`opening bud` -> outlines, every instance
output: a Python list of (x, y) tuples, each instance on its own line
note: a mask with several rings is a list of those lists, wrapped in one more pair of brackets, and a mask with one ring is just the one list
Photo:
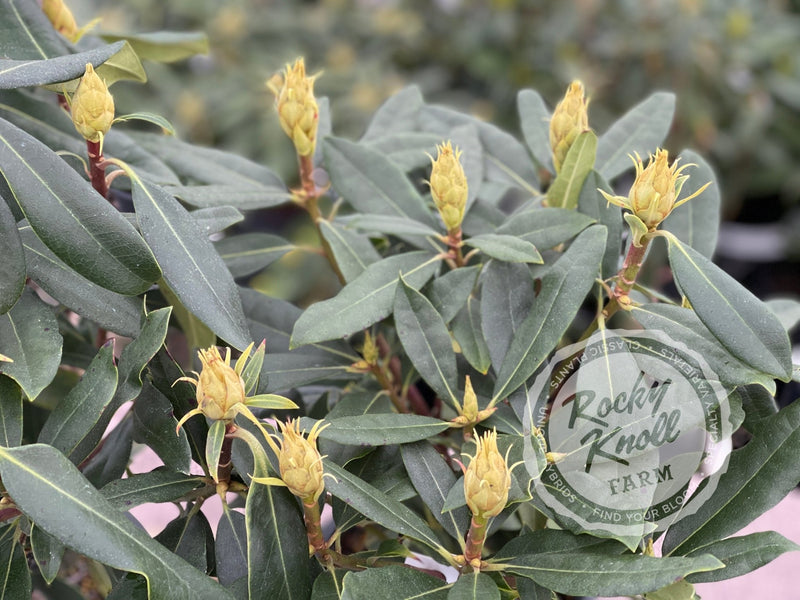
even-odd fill
[(487, 519), (498, 515), (506, 505), (511, 482), (510, 470), (507, 464), (506, 458), (501, 455), (497, 447), (497, 434), (495, 429), (475, 439), (477, 447), (475, 454), (465, 472), (464, 483), (466, 502), (473, 515), (482, 519)]
[(432, 169), (429, 184), (433, 199), (448, 232), (453, 232), (459, 229), (464, 216), (468, 193), (468, 187), (466, 177), (460, 161), (461, 151), (457, 148), (453, 148), (451, 142), (449, 141), (437, 146), (437, 158), (430, 157), (432, 162)]
[(100, 142), (109, 130), (114, 119), (115, 110), (113, 97), (105, 83), (95, 72), (91, 64), (87, 64), (85, 72), (71, 101), (71, 112), (73, 123), (76, 129), (88, 142)]
[(227, 349), (226, 356), (223, 360), (216, 345), (204, 350), (197, 352), (203, 366), (199, 374), (195, 373), (196, 378), (183, 377), (178, 380), (188, 381), (196, 386), (197, 410), (210, 419), (214, 420), (231, 421), (236, 415), (236, 405), (246, 402), (245, 384), (240, 374), (240, 369), (235, 369), (230, 366), (230, 348)]
[(314, 81), (318, 75), (307, 77), (303, 57), (297, 59), (293, 65), (287, 64), (284, 74), (276, 74), (267, 81), (267, 87), (276, 95), (276, 106), (281, 126), (285, 133), (293, 140), (298, 156), (309, 156), (313, 154), (315, 149), (319, 117), (317, 104), (313, 91)]
[(280, 448), (278, 454), (279, 468), (282, 481), (291, 492), (302, 500), (303, 504), (309, 505), (316, 502), (324, 490), (324, 473), (322, 459), (317, 448), (317, 438), (322, 428), (322, 421), (317, 422), (312, 428), (307, 438), (303, 437), (299, 427), (299, 420), (294, 420), (285, 424), (278, 422), (283, 436), (279, 441)]
[(549, 136), (555, 171), (559, 173), (570, 148), (579, 134), (589, 129), (588, 122), (588, 108), (589, 100), (585, 98), (583, 84), (576, 79), (570, 85), (564, 97), (556, 107), (550, 120)]
[(496, 407), (487, 408), (483, 410), (479, 410), (478, 400), (471, 383), (470, 376), (466, 376), (463, 401), (462, 405), (457, 407), (460, 414), (451, 421), (458, 426), (465, 427), (471, 427), (489, 417), (496, 409)]

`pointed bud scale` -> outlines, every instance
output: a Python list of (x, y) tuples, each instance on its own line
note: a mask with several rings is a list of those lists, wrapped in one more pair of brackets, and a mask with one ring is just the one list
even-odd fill
[(436, 158), (430, 157), (432, 162), (432, 169), (429, 184), (434, 202), (448, 231), (452, 232), (459, 229), (464, 216), (468, 193), (468, 189), (466, 177), (460, 161), (461, 152), (457, 147), (453, 149), (450, 140), (436, 147), (438, 152)]
[(587, 109), (589, 101), (585, 98), (583, 84), (576, 80), (571, 83), (564, 97), (556, 107), (550, 120), (549, 136), (555, 171), (559, 173), (569, 150), (573, 143), (580, 133), (589, 130)]
[(479, 410), (478, 400), (472, 385), (470, 376), (466, 376), (465, 381), (465, 387), (462, 405), (458, 407), (459, 415), (451, 421), (458, 426), (473, 426), (489, 417), (496, 409), (496, 407), (487, 408), (483, 410)]
[(319, 453), (316, 441), (321, 428), (321, 421), (315, 424), (307, 438), (304, 438), (299, 428), (299, 419), (284, 424), (279, 422), (282, 434), (278, 456), (281, 478), (289, 490), (306, 504), (311, 504), (317, 501), (324, 490), (322, 458)]
[(73, 123), (76, 129), (87, 141), (98, 142), (107, 134), (113, 122), (115, 109), (113, 97), (104, 82), (95, 72), (91, 64), (87, 64), (85, 72), (71, 101), (71, 112)]
[(313, 91), (313, 85), (317, 75), (310, 77), (306, 75), (304, 59), (299, 57), (292, 66), (287, 64), (284, 75), (276, 74), (267, 81), (267, 87), (276, 95), (276, 106), (281, 127), (294, 143), (298, 156), (309, 156), (314, 153), (319, 119), (318, 107)]
[(464, 483), (466, 502), (472, 513), (483, 520), (496, 516), (502, 511), (506, 504), (511, 483), (510, 471), (505, 458), (499, 452), (497, 446), (497, 435), (495, 429), (476, 439), (476, 453), (465, 472)]

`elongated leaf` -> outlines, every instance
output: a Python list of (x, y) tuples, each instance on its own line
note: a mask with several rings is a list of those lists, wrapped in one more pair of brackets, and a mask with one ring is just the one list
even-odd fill
[(39, 5), (21, 0), (0, 0), (0, 23), (3, 27), (0, 31), (0, 37), (3, 41), (4, 47), (14, 49), (14, 54), (16, 58), (42, 59), (67, 54), (70, 50), (65, 39), (57, 33)]
[(426, 439), (443, 431), (450, 427), (447, 422), (437, 419), (419, 415), (390, 413), (386, 414), (379, 413), (356, 416), (347, 416), (324, 421), (330, 425), (319, 433), (320, 439), (325, 439), (348, 445), (368, 445), (377, 446), (412, 442)]
[(113, 481), (120, 480), (127, 468), (130, 461), (133, 445), (133, 419), (129, 413), (122, 420), (107, 436), (103, 445), (89, 460), (81, 465), (84, 476), (96, 487), (101, 487)]
[(428, 155), (434, 155), (436, 145), (441, 142), (440, 136), (424, 132), (403, 132), (399, 133), (388, 134), (384, 137), (369, 140), (365, 143), (367, 147), (384, 155), (404, 173), (408, 173), (416, 169), (426, 168), (431, 164)]
[(461, 574), (447, 595), (447, 600), (500, 600), (501, 595), (496, 583), (492, 579), (489, 575), (479, 572)]
[(578, 135), (569, 150), (560, 171), (551, 185), (547, 192), (547, 199), (550, 206), (573, 209), (577, 206), (579, 196), (587, 176), (593, 170), (598, 143), (596, 135), (591, 131), (585, 131)]
[(319, 224), (321, 234), (331, 250), (338, 267), (346, 282), (350, 283), (364, 271), (371, 264), (377, 262), (381, 259), (380, 255), (375, 249), (367, 236), (359, 234), (333, 222), (322, 220)]
[(22, 242), (20, 238), (15, 219), (4, 199), (0, 195), (0, 256), (4, 257), (0, 265), (0, 314), (6, 313), (14, 304), (22, 293), (27, 272)]
[(184, 305), (213, 331), (234, 347), (243, 350), (250, 341), (238, 291), (230, 273), (208, 239), (204, 236), (191, 216), (172, 196), (156, 185), (143, 181), (134, 175), (132, 179), (134, 204), (138, 221), (143, 235), (157, 257), (166, 281)]
[(469, 267), (461, 267), (434, 279), (424, 292), (436, 310), (441, 316), (445, 323), (450, 322), (456, 315), (467, 300), (475, 286), (477, 278), (482, 268), (482, 264)]
[(800, 551), (800, 546), (773, 531), (753, 533), (745, 536), (733, 537), (703, 546), (688, 555), (693, 556), (701, 553), (706, 554), (711, 554), (719, 559), (725, 564), (725, 568), (712, 571), (699, 573), (688, 576), (687, 580), (692, 583), (700, 583), (721, 581), (740, 576), (755, 570), (767, 564), (784, 553)]
[(235, 224), (239, 223), (244, 220), (244, 215), (236, 208), (228, 206), (203, 208), (195, 210), (190, 213), (206, 235), (209, 235), (220, 232)]
[(175, 135), (175, 130), (172, 124), (165, 118), (163, 116), (147, 112), (137, 112), (118, 116), (114, 119), (113, 123), (123, 123), (129, 121), (142, 121), (150, 123), (161, 128), (163, 133), (170, 135)]
[(143, 59), (167, 63), (182, 60), (198, 54), (208, 54), (208, 38), (203, 32), (195, 32), (159, 31), (158, 32), (123, 35), (102, 32), (98, 35), (108, 42), (123, 40), (128, 42), (139, 56)]
[(484, 234), (471, 237), (465, 240), (464, 244), (478, 249), (488, 256), (503, 261), (541, 264), (543, 261), (541, 255), (533, 244), (523, 239), (514, 236), (498, 234)]
[(218, 473), (220, 454), (226, 431), (226, 426), (224, 421), (215, 421), (209, 429), (206, 446), (206, 451), (205, 455), (206, 463), (213, 479), (218, 482)]
[(166, 281), (159, 281), (159, 290), (171, 309), (171, 315), (174, 323), (176, 321), (187, 339), (187, 342), (191, 348), (207, 348), (217, 342), (217, 335), (195, 315), (185, 307), (177, 295), (170, 287)]
[(225, 206), (233, 206), (242, 210), (252, 210), (270, 208), (290, 202), (291, 196), (283, 187), (274, 187), (260, 186), (248, 184), (242, 185), (210, 184), (212, 185), (180, 186), (170, 186), (165, 190), (187, 203), (200, 208), (207, 208)]
[(753, 383), (758, 383), (774, 394), (775, 390), (774, 380), (769, 376), (748, 366), (730, 354), (705, 327), (694, 311), (675, 306), (660, 304), (645, 304), (634, 308), (631, 313), (644, 327), (665, 332), (672, 338), (681, 341), (703, 357), (722, 382), (738, 386)]
[(334, 380), (353, 379), (358, 377), (347, 370), (355, 361), (343, 359), (342, 356), (314, 354), (307, 355), (298, 353), (267, 354), (261, 373), (262, 383), (259, 391), (265, 393), (283, 391), (322, 380)]
[(16, 526), (8, 526), (3, 529), (0, 538), (0, 590), (2, 590), (2, 599), (21, 600), (31, 597), (31, 578), (26, 556), (22, 546), (17, 540), (15, 534)]
[(800, 478), (800, 462), (796, 459), (800, 451), (800, 403), (795, 402), (774, 415), (758, 422), (753, 428), (753, 438), (745, 447), (732, 452), (726, 472), (721, 475), (714, 493), (692, 514), (682, 518), (667, 531), (664, 540), (664, 553), (682, 555), (735, 533), (776, 504), (794, 488)]
[(482, 289), (481, 313), (481, 328), (495, 372), (499, 372), (500, 367), (515, 334), (529, 312), (534, 300), (534, 284), (526, 265), (492, 261), (486, 266)]
[(365, 214), (341, 218), (340, 221), (352, 227), (369, 232), (375, 232), (399, 235), (412, 235), (435, 236), (440, 234), (430, 226), (415, 220), (405, 217), (389, 215), (383, 215)]
[(384, 600), (447, 600), (450, 586), (440, 579), (413, 569), (397, 565), (378, 569), (369, 569), (359, 572), (348, 572), (343, 579), (342, 600), (373, 600), (378, 597)]
[(127, 336), (134, 337), (139, 333), (142, 304), (139, 299), (122, 295), (93, 283), (69, 267), (45, 246), (29, 226), (24, 226), (20, 230), (30, 277), (49, 294), (61, 303), (81, 316), (94, 322), (105, 329)]
[(38, 567), (45, 581), (50, 585), (55, 579), (59, 571), (63, 555), (65, 551), (65, 547), (59, 540), (45, 532), (34, 524), (31, 531), (31, 548)]
[(88, 483), (67, 458), (50, 446), (36, 444), (14, 449), (0, 448), (0, 477), (19, 508), (44, 530), (78, 552), (118, 569), (140, 573), (146, 576), (151, 600), (177, 600), (201, 597), (233, 599), (226, 590), (157, 543), (105, 500), (103, 496)]
[(336, 297), (314, 304), (305, 311), (295, 324), (291, 340), (291, 347), (346, 336), (366, 327), (384, 318), (390, 314), (394, 300), (398, 277), (401, 273), (410, 287), (419, 288), (430, 278), (438, 267), (440, 259), (423, 250), (394, 256), (373, 264), (354, 280), (343, 288)]
[(556, 345), (574, 317), (598, 274), (603, 251), (606, 243), (606, 229), (602, 226), (592, 226), (579, 235), (567, 251), (559, 259), (542, 279), (542, 289), (534, 302), (532, 310), (518, 328), (500, 367), (493, 395), (494, 400), (503, 398), (521, 385), (539, 366)]
[(131, 475), (124, 479), (118, 479), (107, 484), (99, 490), (107, 500), (119, 510), (125, 512), (144, 503), (158, 503), (175, 501), (192, 491), (204, 485), (203, 478), (196, 476), (186, 475), (178, 472), (172, 471), (165, 467), (160, 467), (152, 471), (145, 473)]
[(274, 262), (296, 247), (280, 236), (256, 232), (227, 237), (214, 244), (217, 251), (235, 278), (242, 277), (256, 273)]
[(572, 554), (535, 554), (518, 556), (510, 560), (505, 571), (531, 579), (540, 585), (561, 593), (578, 596), (591, 595), (614, 596), (639, 594), (659, 589), (688, 574), (709, 571), (723, 567), (723, 563), (709, 554), (705, 554), (690, 558), (659, 558), (640, 555), (623, 555), (619, 556), (583, 552)]
[(764, 372), (784, 380), (791, 378), (791, 352), (788, 336), (780, 322), (766, 306), (734, 279), (697, 251), (670, 236), (669, 241), (669, 258), (676, 281), (691, 303), (699, 318), (725, 347), (732, 354), (746, 363)]
[(405, 175), (386, 157), (364, 146), (339, 138), (328, 137), (323, 143), (325, 160), (334, 188), (354, 207), (360, 212), (405, 217), (433, 227), (435, 223), (422, 198)]
[(133, 413), (134, 417), (134, 441), (147, 444), (155, 452), (168, 468), (188, 474), (191, 460), (191, 453), (186, 433), (182, 428), (176, 433), (177, 420), (173, 415), (173, 409), (168, 399), (163, 395), (151, 384), (147, 383), (143, 387), (134, 405)]
[(452, 327), (453, 336), (460, 348), (462, 354), (472, 367), (481, 373), (486, 374), (492, 365), (490, 351), (482, 331), (481, 312), (481, 302), (470, 295), (466, 304), (453, 320)]
[(643, 156), (653, 153), (665, 138), (671, 125), (675, 109), (675, 95), (667, 92), (656, 92), (634, 107), (618, 120), (598, 139), (596, 169), (608, 182), (630, 168), (633, 164), (628, 155), (636, 152)]
[(620, 267), (620, 256), (622, 251), (623, 227), (622, 214), (620, 208), (607, 202), (597, 189), (602, 189), (609, 193), (613, 193), (612, 189), (594, 169), (586, 178), (578, 200), (578, 210), (588, 216), (593, 218), (608, 229), (608, 239), (602, 262), (602, 277), (606, 279), (617, 274)]
[(3, 173), (20, 207), (39, 238), (62, 260), (86, 278), (108, 289), (123, 294), (134, 295), (146, 290), (159, 276), (159, 269), (149, 249), (130, 223), (59, 157), (34, 138), (5, 120), (0, 119), (0, 163)]
[(247, 534), (244, 515), (239, 512), (232, 510), (224, 503), (223, 512), (218, 525), (215, 552), (217, 577), (222, 585), (229, 587), (236, 581), (247, 577)]
[(456, 397), (457, 385), (457, 374), (456, 359), (449, 333), (442, 318), (427, 298), (419, 292), (406, 284), (402, 276), (396, 290), (393, 312), (398, 336), (409, 358), (421, 376), (442, 400), (453, 405), (459, 405)]
[(553, 173), (552, 154), (549, 141), (549, 128), (550, 112), (540, 94), (536, 90), (526, 89), (520, 91), (517, 96), (517, 105), (521, 128), (526, 144), (535, 159), (541, 167)]
[(682, 187), (681, 197), (690, 196), (709, 181), (713, 183), (700, 195), (672, 211), (663, 224), (663, 228), (675, 234), (681, 241), (690, 246), (709, 259), (715, 251), (718, 236), (721, 195), (713, 170), (703, 157), (691, 150), (684, 150), (678, 155), (682, 165), (695, 164), (684, 172), (689, 178)]
[(391, 530), (422, 542), (435, 549), (441, 547), (434, 533), (426, 523), (405, 505), (382, 492), (329, 460), (324, 460), (325, 471), (336, 479), (326, 479), (326, 489), (333, 495), (339, 498), (370, 519)]
[(412, 129), (415, 124), (417, 114), (423, 105), (423, 99), (419, 87), (412, 84), (393, 95), (376, 110), (361, 141), (379, 140), (391, 133), (408, 131)]
[(457, 477), (444, 459), (428, 441), (423, 440), (418, 442), (401, 445), (401, 452), (404, 464), (411, 480), (425, 505), (429, 507), (434, 517), (451, 536), (458, 540), (462, 540), (470, 525), (470, 514), (466, 506), (443, 513), (444, 503), (450, 490), (456, 483)]
[[(38, 442), (48, 444), (56, 448), (76, 462), (72, 454), (94, 425), (93, 420), (87, 419), (86, 415), (98, 414), (112, 398), (117, 388), (118, 373), (114, 360), (114, 344), (108, 341), (99, 351), (79, 382), (61, 401), (51, 413), (39, 434)], [(78, 461), (82, 460), (83, 456), (77, 456)]]
[(16, 381), (29, 400), (33, 400), (53, 380), (60, 363), (63, 340), (58, 330), (58, 323), (50, 308), (31, 292), (27, 290), (20, 298), (12, 309), (4, 315), (0, 315), (0, 353), (11, 359), (15, 362), (0, 362), (0, 372)]
[[(308, 555), (308, 542), (296, 500), (286, 488), (267, 485), (253, 484), (248, 493), (246, 505), (247, 559), (249, 598), (285, 598), (291, 600), (303, 600), (309, 596), (311, 588)], [(253, 477), (265, 477), (270, 475), (267, 457), (260, 444), (255, 440), (250, 446), (254, 461)]]
[(16, 382), (8, 377), (0, 375), (0, 446), (9, 447), (20, 446), (22, 439), (23, 400), (22, 391)]
[(497, 233), (515, 236), (534, 244), (538, 249), (548, 249), (570, 239), (595, 222), (593, 218), (575, 211), (558, 208), (547, 208), (534, 207), (515, 213), (508, 217), (505, 223), (497, 228)]
[(79, 53), (38, 60), (30, 60), (0, 59), (0, 89), (10, 89), (50, 84), (69, 81), (81, 77), (85, 71), (87, 62), (97, 67), (122, 50), (125, 45), (124, 41), (111, 44)]
[(159, 542), (175, 554), (185, 560), (201, 572), (208, 573), (215, 563), (214, 555), (213, 536), (209, 523), (203, 512), (198, 511), (184, 516), (180, 516), (169, 523), (155, 538)]

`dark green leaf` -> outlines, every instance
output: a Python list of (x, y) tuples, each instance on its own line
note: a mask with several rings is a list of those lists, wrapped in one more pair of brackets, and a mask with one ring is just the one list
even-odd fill
[(11, 359), (15, 362), (0, 362), (0, 372), (17, 382), (29, 400), (33, 400), (54, 379), (60, 363), (63, 340), (58, 330), (58, 323), (49, 306), (45, 305), (32, 291), (26, 291), (20, 298), (13, 308), (4, 315), (0, 315), (0, 353)]
[(321, 235), (331, 249), (339, 269), (343, 275), (346, 282), (350, 283), (372, 264), (382, 259), (366, 235), (359, 234), (331, 221), (323, 220), (319, 222)]
[(45, 246), (28, 225), (20, 229), (30, 277), (48, 293), (66, 307), (106, 329), (126, 336), (135, 337), (139, 332), (142, 303), (139, 299), (122, 295), (93, 283), (69, 267)]
[(377, 598), (384, 600), (446, 600), (449, 586), (443, 580), (410, 568), (398, 565), (377, 569), (369, 569), (359, 572), (348, 572), (343, 580), (342, 600), (373, 600)]
[(726, 568), (692, 575), (686, 578), (692, 583), (700, 583), (721, 581), (740, 576), (755, 570), (767, 564), (784, 553), (800, 551), (800, 546), (773, 531), (752, 533), (748, 535), (729, 538), (705, 545), (692, 552), (688, 556), (694, 556), (700, 554), (710, 554), (721, 560)]
[(0, 195), (0, 256), (4, 257), (0, 265), (0, 314), (6, 313), (16, 302), (22, 293), (27, 272), (24, 252), (15, 219), (4, 199)]
[(259, 388), (259, 393), (269, 393), (287, 390), (321, 380), (335, 380), (352, 379), (359, 376), (347, 371), (354, 361), (336, 355), (289, 353), (267, 354), (261, 373), (262, 382)]
[(608, 231), (608, 239), (602, 262), (602, 277), (606, 279), (617, 274), (620, 267), (620, 256), (622, 251), (623, 225), (622, 214), (620, 208), (607, 202), (597, 189), (599, 188), (609, 193), (613, 193), (612, 189), (594, 169), (588, 175), (585, 181), (578, 200), (578, 211), (594, 219), (599, 223), (607, 227)]
[(681, 241), (690, 246), (706, 257), (711, 258), (716, 247), (719, 225), (721, 198), (720, 190), (713, 171), (704, 158), (692, 150), (683, 150), (678, 157), (681, 165), (696, 164), (683, 173), (689, 176), (682, 188), (681, 197), (689, 197), (708, 182), (713, 183), (697, 197), (673, 210), (664, 222), (662, 228), (675, 234)]
[(596, 135), (591, 131), (584, 131), (578, 135), (568, 151), (560, 171), (547, 191), (547, 199), (550, 206), (568, 209), (574, 209), (577, 205), (580, 194), (587, 176), (593, 170), (598, 143)]
[(128, 42), (141, 59), (151, 60), (167, 63), (182, 60), (198, 54), (208, 54), (208, 37), (202, 32), (157, 31), (157, 32), (124, 35), (101, 32), (100, 37), (109, 42), (124, 40)]
[(656, 92), (634, 107), (612, 125), (598, 140), (596, 170), (607, 180), (611, 180), (631, 167), (633, 163), (627, 155), (637, 153), (643, 156), (653, 153), (665, 138), (671, 125), (675, 109), (675, 95), (667, 92)]
[(58, 540), (33, 524), (31, 531), (31, 549), (42, 576), (48, 585), (52, 583), (58, 574), (65, 548), (65, 546)]
[(427, 440), (402, 445), (400, 449), (407, 473), (424, 503), (431, 511), (434, 517), (451, 536), (458, 540), (463, 539), (470, 525), (470, 514), (466, 506), (451, 511), (443, 512), (445, 500), (449, 491), (456, 483), (457, 477), (439, 452)]
[(185, 516), (181, 516), (171, 522), (154, 538), (172, 552), (186, 561), (201, 572), (208, 573), (215, 564), (213, 540), (213, 535), (209, 524), (203, 512), (197, 511)]
[(490, 350), (482, 332), (481, 313), (481, 302), (473, 297), (469, 297), (466, 304), (453, 320), (452, 327), (453, 336), (459, 346), (463, 356), (471, 366), (481, 373), (486, 374), (491, 365)]
[(22, 441), (23, 407), (23, 397), (22, 390), (16, 382), (8, 377), (0, 375), (0, 446), (11, 447), (20, 445)]
[(78, 465), (85, 457), (81, 455), (73, 456), (74, 451), (93, 427), (95, 420), (86, 416), (99, 414), (111, 400), (117, 388), (118, 380), (118, 372), (114, 360), (114, 344), (108, 341), (99, 351), (79, 382), (61, 401), (51, 413), (39, 435), (37, 442), (51, 444)]
[(118, 569), (144, 574), (148, 579), (151, 600), (188, 600), (203, 597), (233, 600), (223, 588), (157, 543), (105, 500), (102, 495), (89, 484), (65, 456), (49, 446), (36, 444), (14, 449), (0, 448), (0, 477), (19, 508), (41, 528), (78, 552)]
[(107, 484), (100, 491), (110, 503), (118, 509), (124, 512), (145, 503), (159, 503), (176, 501), (204, 484), (202, 478), (172, 471), (164, 467), (160, 467), (147, 473), (133, 474), (124, 479), (118, 479)]
[(791, 350), (787, 333), (775, 315), (757, 298), (734, 279), (697, 251), (674, 238), (669, 237), (669, 258), (676, 281), (701, 320), (731, 354), (759, 370), (784, 380), (791, 378)]
[(774, 380), (769, 376), (748, 366), (730, 354), (713, 336), (692, 310), (660, 303), (652, 303), (635, 307), (631, 313), (645, 328), (663, 331), (671, 337), (685, 344), (704, 358), (713, 372), (717, 375), (720, 381), (733, 385), (743, 385), (756, 382), (774, 394), (775, 388)]
[(328, 137), (323, 143), (325, 161), (334, 189), (349, 203), (360, 212), (366, 214), (379, 214), (405, 217), (433, 227), (435, 223), (422, 198), (402, 171), (395, 166), (389, 159), (377, 152), (366, 147), (341, 138)]
[(688, 574), (713, 570), (725, 566), (709, 553), (690, 558), (660, 558), (641, 555), (612, 555), (581, 552), (577, 553), (520, 555), (505, 561), (505, 571), (531, 579), (542, 586), (564, 594), (579, 596), (590, 595), (615, 596), (639, 594), (659, 589)]
[(126, 471), (130, 460), (133, 444), (133, 419), (129, 412), (122, 420), (108, 435), (100, 449), (81, 465), (82, 473), (94, 486), (99, 488), (109, 483), (120, 479)]
[(391, 313), (398, 278), (401, 273), (407, 284), (415, 288), (421, 287), (434, 273), (439, 266), (440, 258), (423, 251), (417, 251), (394, 256), (373, 264), (354, 280), (343, 288), (336, 297), (311, 305), (300, 317), (295, 324), (291, 340), (291, 347), (347, 336), (382, 319)]
[(216, 250), (224, 261), (234, 278), (244, 277), (260, 271), (294, 249), (295, 246), (280, 236), (256, 232), (238, 235), (224, 238), (214, 244)]
[(478, 249), (487, 256), (506, 262), (516, 262), (541, 264), (543, 261), (541, 255), (533, 244), (519, 237), (501, 234), (483, 234), (464, 239), (464, 244)]
[(525, 141), (534, 158), (541, 167), (553, 173), (552, 154), (549, 139), (549, 123), (551, 116), (543, 99), (537, 91), (529, 89), (519, 91), (517, 98), (517, 105), (521, 128)]
[(163, 271), (164, 278), (183, 304), (213, 331), (234, 347), (243, 350), (250, 342), (237, 288), (230, 273), (207, 237), (203, 235), (194, 219), (174, 198), (160, 187), (132, 176), (133, 200), (138, 221), (143, 235), (155, 254)]
[(342, 579), (347, 572), (341, 570), (331, 569), (323, 572), (316, 578), (312, 589), (311, 600), (340, 600), (342, 591)]
[(450, 426), (447, 422), (434, 418), (410, 414), (381, 413), (356, 416), (349, 416), (324, 421), (330, 425), (320, 432), (320, 438), (334, 441), (341, 444), (356, 445), (369, 445), (376, 446), (412, 442), (428, 438), (442, 432)]
[(492, 261), (485, 268), (481, 290), (482, 296), (480, 306), (481, 328), (495, 372), (498, 372), (513, 337), (529, 312), (534, 300), (534, 285), (529, 271), (526, 265)]
[(203, 208), (195, 210), (190, 213), (205, 234), (209, 236), (212, 234), (220, 232), (235, 224), (244, 220), (244, 215), (236, 208), (229, 206), (215, 207)]
[(243, 210), (252, 210), (270, 208), (289, 202), (291, 195), (281, 186), (262, 186), (247, 184), (213, 184), (209, 185), (179, 186), (170, 186), (164, 189), (172, 195), (195, 207), (204, 208), (230, 206)]
[(326, 479), (326, 488), (328, 492), (340, 499), (368, 518), (393, 531), (420, 541), (435, 549), (441, 547), (434, 533), (425, 522), (406, 506), (332, 462), (324, 459), (325, 471), (336, 479)]
[(521, 385), (539, 366), (556, 345), (572, 321), (599, 272), (601, 258), (606, 242), (606, 228), (602, 226), (593, 226), (580, 234), (542, 279), (542, 289), (533, 304), (533, 308), (518, 328), (500, 367), (493, 395), (494, 399), (502, 399)]
[(360, 214), (352, 216), (340, 218), (340, 221), (351, 227), (365, 231), (390, 234), (395, 235), (411, 235), (436, 236), (440, 234), (428, 225), (406, 217), (390, 215), (374, 214)]
[(228, 587), (237, 580), (247, 577), (247, 535), (244, 515), (237, 511), (232, 510), (224, 503), (223, 512), (218, 525), (215, 552), (217, 577), (223, 586)]
[(182, 428), (176, 433), (177, 421), (173, 415), (173, 408), (169, 400), (150, 383), (146, 382), (134, 404), (133, 412), (134, 418), (134, 441), (145, 443), (154, 451), (169, 469), (188, 474), (191, 460), (191, 453), (186, 433)]
[(108, 289), (122, 294), (133, 295), (143, 292), (159, 277), (159, 269), (152, 254), (132, 225), (81, 177), (58, 156), (36, 139), (4, 120), (0, 118), (0, 163), (3, 173), (20, 207), (39, 238), (62, 260), (86, 278)]
[(501, 596), (500, 591), (495, 583), (489, 575), (479, 572), (473, 572), (460, 575), (455, 583), (447, 595), (447, 600), (500, 600)]
[(171, 310), (171, 316), (173, 320), (173, 324), (177, 321), (178, 326), (183, 333), (190, 348), (207, 348), (217, 342), (217, 335), (199, 318), (186, 308), (177, 295), (165, 281), (161, 280), (159, 283), (159, 289), (166, 302)]
[(4, 48), (14, 49), (13, 55), (17, 58), (43, 59), (66, 54), (71, 51), (63, 37), (57, 33), (38, 3), (33, 3), (17, 0), (0, 0), (0, 37), (3, 41)]
[(441, 316), (445, 323), (451, 322), (467, 300), (475, 286), (477, 278), (482, 268), (482, 264), (469, 267), (463, 267), (451, 270), (442, 276), (434, 279), (424, 292), (436, 310)]
[(16, 538), (17, 527), (12, 525), (0, 530), (0, 589), (2, 600), (26, 600), (31, 597), (31, 578), (24, 550)]
[(220, 454), (226, 432), (226, 425), (224, 421), (216, 420), (209, 428), (205, 451), (205, 461), (213, 480), (218, 481), (218, 474)]
[(497, 233), (515, 236), (530, 242), (540, 249), (548, 249), (570, 239), (595, 222), (595, 219), (575, 211), (558, 208), (544, 208), (533, 206), (509, 216), (505, 222), (497, 228)]
[(800, 402), (795, 402), (774, 415), (758, 422), (753, 428), (753, 437), (747, 445), (731, 454), (727, 470), (720, 477), (713, 495), (696, 508), (695, 512), (683, 518), (669, 528), (665, 536), (663, 550), (665, 554), (682, 555), (719, 540), (738, 531), (776, 504), (794, 488), (800, 478), (800, 461), (796, 460), (800, 452)]
[(0, 89), (11, 89), (43, 85), (65, 82), (82, 77), (86, 70), (86, 64), (90, 63), (95, 68), (99, 66), (124, 48), (125, 42), (118, 42), (74, 54), (70, 54), (46, 59), (32, 60), (0, 59)]
[(746, 430), (752, 432), (754, 425), (763, 419), (771, 416), (777, 413), (779, 409), (773, 394), (762, 386), (753, 384), (749, 385), (740, 386), (734, 391), (732, 395), (738, 398), (745, 413), (745, 419), (742, 425)]
[(393, 312), (397, 334), (409, 359), (422, 377), (444, 402), (454, 405), (459, 404), (456, 397), (457, 385), (457, 374), (456, 359), (449, 333), (442, 318), (427, 298), (419, 292), (406, 284), (405, 280), (401, 277), (396, 289)]

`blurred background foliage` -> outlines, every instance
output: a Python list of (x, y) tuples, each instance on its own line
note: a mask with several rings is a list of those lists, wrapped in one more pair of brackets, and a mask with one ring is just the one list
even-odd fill
[(428, 101), (444, 103), (488, 119), (511, 131), (519, 131), (515, 102), (518, 90), (532, 86), (554, 105), (571, 79), (582, 78), (591, 96), (590, 123), (599, 132), (628, 108), (658, 88), (678, 93), (677, 115), (668, 145), (675, 152), (689, 145), (707, 156), (719, 171), (727, 218), (772, 221), (800, 198), (800, 0), (578, 0), (566, 2), (526, 0), (324, 0), (301, 2), (285, 0), (70, 0), (80, 24), (100, 15), (102, 31), (203, 30), (210, 38), (211, 54), (173, 65), (148, 64), (149, 85), (118, 84), (119, 111), (150, 110), (168, 116), (187, 140), (231, 149), (276, 168), (290, 180), (295, 169), (288, 141), (281, 135), (264, 81), (287, 62), (303, 54), (310, 71), (323, 70), (316, 92), (330, 97), (335, 134), (358, 137), (374, 110), (393, 92), (412, 82), (420, 86)]

